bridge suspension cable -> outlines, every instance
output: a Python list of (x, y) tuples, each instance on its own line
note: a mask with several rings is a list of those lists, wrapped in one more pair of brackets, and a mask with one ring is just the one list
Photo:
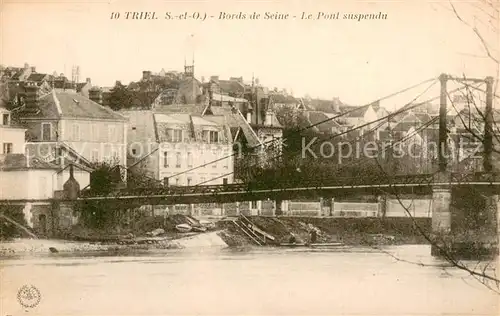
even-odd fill
[[(327, 122), (336, 120), (337, 119), (348, 115), (354, 112), (368, 107), (374, 103), (382, 101), (408, 91), (422, 85), (426, 83), (432, 82), (431, 86), (437, 82), (437, 78), (430, 78), (419, 83), (403, 89), (385, 96), (362, 106), (356, 107), (354, 109), (344, 112), (340, 114), (315, 123), (299, 129), (293, 132), (292, 134), (299, 134), (304, 131), (310, 129)], [(194, 167), (178, 173), (169, 177), (175, 177), (204, 167), (235, 156), (238, 153), (234, 153), (214, 160)], [(251, 147), (248, 149), (257, 149), (268, 144), (273, 143), (277, 140), (270, 140)], [(281, 139), (281, 141), (286, 141), (287, 137)], [(431, 88), (427, 88), (426, 92), (427, 91)], [(208, 182), (207, 180), (202, 183)], [(214, 179), (221, 178), (218, 177)], [(213, 181), (213, 179), (209, 181)], [(373, 122), (369, 123), (372, 124)], [(197, 184), (200, 185), (201, 183)]]
[[(385, 153), (388, 149), (394, 148), (397, 145), (405, 142), (416, 135), (421, 131), (428, 127), (434, 123), (439, 120), (439, 119), (438, 115), (420, 126), (416, 129), (415, 129), (413, 133), (407, 135), (403, 138), (397, 142), (391, 144), (383, 148), (381, 153)], [(337, 170), (334, 171), (339, 171), (347, 167), (358, 164), (363, 163), (371, 159), (372, 158), (365, 157), (364, 159), (353, 161), (347, 164), (340, 165), (340, 168)], [(471, 153), (467, 158), (470, 158), (475, 153)], [(451, 110), (449, 109), (448, 109), (446, 113), (447, 113)]]
[[(378, 125), (370, 129), (368, 133), (363, 134), (351, 141), (351, 143), (356, 141), (360, 139), (361, 137), (374, 132), (387, 120), (395, 116), (405, 112), (409, 111), (414, 108), (420, 106), (429, 100), (416, 104), (412, 106), (408, 107), (410, 105), (414, 102), (433, 87), (437, 81), (435, 80), (431, 80), (432, 82), (428, 87), (411, 101), (401, 108), (401, 109), (381, 118), (369, 122), (342, 132), (333, 135), (326, 139), (333, 139), (363, 128), (371, 125), (375, 123), (379, 123)], [(219, 176), (210, 179), (197, 184), (198, 185), (202, 185), (221, 178), (226, 177), (235, 173), (235, 171)], [(281, 153), (276, 156), (271, 157), (267, 160), (274, 160), (282, 157), (285, 153)], [(295, 133), (299, 133), (304, 129), (298, 131), (294, 131)], [(331, 120), (329, 119), (324, 121)]]
[[(370, 130), (369, 132), (362, 135), (351, 141), (351, 143), (357, 141), (361, 138), (366, 135), (374, 132), (380, 126), (384, 123), (384, 121), (402, 113), (409, 111), (426, 103), (434, 100), (439, 99), (439, 96), (434, 97), (408, 107), (421, 96), (427, 92), (435, 83), (434, 82), (424, 91), (416, 97), (410, 102), (405, 105), (402, 109), (395, 111), (383, 117), (351, 129), (344, 132), (338, 133), (331, 136), (326, 139), (333, 139), (370, 125), (374, 123), (381, 122), (381, 123)], [(234, 174), (234, 171), (223, 175), (215, 177), (205, 181), (197, 184), (196, 186), (211, 182), (211, 181)], [(464, 87), (454, 89), (449, 92), (455, 92), (464, 89)], [(283, 156), (283, 153), (278, 155), (270, 158), (271, 159), (276, 159)], [(433, 123), (429, 122), (422, 129)], [(431, 121), (433, 122), (439, 118), (438, 117)], [(359, 163), (363, 160), (359, 160), (355, 163)], [(392, 147), (396, 145), (395, 142)], [(347, 166), (343, 164), (344, 168)], [(384, 149), (387, 150), (388, 148)]]

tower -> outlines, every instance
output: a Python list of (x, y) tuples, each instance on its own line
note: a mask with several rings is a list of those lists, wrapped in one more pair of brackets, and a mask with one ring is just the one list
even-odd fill
[(80, 70), (79, 66), (73, 66), (72, 69), (72, 77), (71, 81), (74, 88), (76, 88), (76, 84), (78, 83), (79, 79)]

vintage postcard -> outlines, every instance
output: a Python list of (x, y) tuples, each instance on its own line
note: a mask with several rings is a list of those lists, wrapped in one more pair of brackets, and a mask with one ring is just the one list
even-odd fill
[(185, 1), (155, 0), (0, 0), (0, 316), (47, 315), (500, 315), (499, 239), (500, 179), (500, 0), (303, 1), (299, 0), (233, 1), (225, 0)]

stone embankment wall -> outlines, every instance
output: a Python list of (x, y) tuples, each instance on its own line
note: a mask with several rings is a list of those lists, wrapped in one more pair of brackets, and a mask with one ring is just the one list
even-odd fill
[[(287, 243), (292, 233), (296, 236), (298, 242), (308, 242), (311, 230), (316, 229), (318, 233), (318, 242), (341, 242), (350, 245), (391, 244), (425, 244), (428, 240), (423, 236), (431, 234), (431, 218), (425, 218), (354, 218), (332, 217), (296, 217), (282, 216), (278, 217), (256, 216), (249, 216), (250, 220), (261, 229), (274, 236), (279, 243)], [(218, 223), (220, 229), (225, 229), (225, 241), (231, 246), (240, 246), (250, 242), (242, 232), (238, 230), (231, 221), (222, 221)]]

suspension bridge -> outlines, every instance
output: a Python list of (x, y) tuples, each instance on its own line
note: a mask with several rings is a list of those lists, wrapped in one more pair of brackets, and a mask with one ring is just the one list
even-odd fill
[[(451, 191), (455, 188), (469, 188), (485, 193), (489, 212), (494, 212), (496, 217), (498, 206), (498, 195), (500, 191), (500, 174), (493, 169), (492, 156), (494, 150), (494, 138), (499, 136), (494, 130), (493, 109), (493, 79), (489, 77), (482, 79), (458, 78), (443, 74), (438, 79), (441, 87), (439, 96), (429, 100), (440, 99), (439, 115), (416, 130), (416, 134), (435, 122), (439, 124), (438, 153), (438, 167), (430, 173), (395, 175), (383, 173), (375, 177), (351, 176), (338, 176), (312, 177), (298, 181), (294, 178), (255, 182), (214, 185), (199, 184), (194, 186), (142, 186), (114, 190), (107, 194), (83, 189), (75, 199), (58, 199), (58, 203), (80, 203), (87, 204), (97, 203), (106, 209), (112, 205), (131, 208), (142, 205), (169, 204), (221, 203), (261, 200), (275, 200), (279, 212), (279, 201), (304, 198), (342, 197), (348, 195), (396, 195), (400, 194), (418, 196), (426, 195), (432, 197), (432, 214), (433, 232), (447, 234), (451, 231), (452, 203)], [(486, 83), (486, 98), (484, 112), (480, 113), (484, 122), (484, 134), (474, 136), (479, 138), (482, 145), (483, 172), (451, 172), (449, 167), (447, 142), (449, 138), (447, 124), (448, 102), (451, 92), (446, 85), (451, 79), (464, 84), (467, 89), (479, 89), (468, 84)], [(340, 137), (352, 131), (367, 127), (372, 128), (351, 141), (355, 142), (373, 132), (384, 122), (397, 115), (412, 110), (426, 102), (418, 103), (414, 100), (402, 108), (374, 121), (364, 123), (349, 130), (332, 135), (331, 139)], [(45, 200), (18, 200), (0, 201), (0, 203), (53, 202), (54, 198)], [(347, 113), (343, 113), (304, 128), (311, 128), (327, 121), (339, 119)], [(352, 162), (348, 165), (365, 163), (368, 159), (364, 158)], [(269, 161), (282, 158), (283, 152), (267, 159)], [(392, 149), (397, 142), (384, 147), (383, 151)], [(180, 173), (191, 172), (203, 166), (198, 166)], [(408, 135), (399, 142), (403, 142), (412, 135)], [(424, 82), (437, 82), (436, 78)], [(338, 165), (339, 170), (347, 166)]]

